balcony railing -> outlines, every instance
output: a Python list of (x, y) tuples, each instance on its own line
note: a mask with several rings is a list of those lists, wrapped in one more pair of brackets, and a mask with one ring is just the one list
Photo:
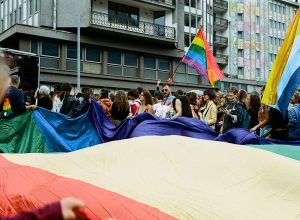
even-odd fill
[(215, 54), (214, 56), (216, 59), (217, 63), (222, 64), (228, 64), (228, 56), (227, 55)]
[(159, 25), (147, 22), (138, 21), (130, 18), (126, 18), (117, 16), (112, 16), (107, 14), (96, 12), (92, 12), (91, 24), (120, 30), (147, 35), (159, 38), (170, 39), (174, 40), (175, 38), (175, 28), (161, 25)]
[(219, 11), (227, 11), (228, 9), (228, 2), (223, 0), (216, 0), (212, 1), (214, 2), (214, 8)]
[(174, 6), (174, 1), (172, 0), (143, 0), (146, 1), (157, 3), (169, 5)]
[(214, 21), (214, 25), (219, 26), (226, 28), (228, 27), (228, 20), (223, 18), (217, 17), (215, 17)]
[(214, 44), (217, 46), (226, 46), (224, 47), (228, 46), (228, 38), (219, 36), (215, 36), (214, 39)]

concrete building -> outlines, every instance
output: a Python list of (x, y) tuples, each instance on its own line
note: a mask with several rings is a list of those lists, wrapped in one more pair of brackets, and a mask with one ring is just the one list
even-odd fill
[(282, 43), (286, 33), (286, 31), (294, 16), (296, 11), (299, 7), (299, 3), (291, 1), (279, 0), (270, 0), (266, 1), (256, 0), (238, 0), (229, 2), (229, 42), (229, 63), (228, 68), (229, 78), (222, 80), (222, 88), (226, 89), (230, 86), (236, 86), (250, 91), (259, 90), (261, 86), (265, 84), (268, 78), (273, 63)]
[[(103, 87), (122, 89), (136, 88), (140, 86), (154, 90), (157, 78), (166, 81), (184, 54), (186, 25), (184, 25), (186, 8), (184, 0), (142, 0), (138, 1), (130, 0), (81, 0), (81, 85), (98, 89)], [(69, 82), (76, 85), (76, 0), (0, 0), (0, 43), (3, 47), (35, 53), (40, 57), (41, 75), (41, 83), (51, 85), (56, 83)], [(179, 89), (187, 90), (209, 86), (202, 83), (203, 79), (195, 72), (183, 65), (179, 67), (174, 79), (174, 90)], [(199, 24), (195, 22), (192, 33)]]

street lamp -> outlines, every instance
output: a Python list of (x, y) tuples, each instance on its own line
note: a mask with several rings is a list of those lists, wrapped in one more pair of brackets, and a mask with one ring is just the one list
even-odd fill
[(81, 17), (80, 12), (80, 0), (77, 0), (77, 92), (80, 92), (80, 52), (81, 54), (80, 45), (80, 15)]

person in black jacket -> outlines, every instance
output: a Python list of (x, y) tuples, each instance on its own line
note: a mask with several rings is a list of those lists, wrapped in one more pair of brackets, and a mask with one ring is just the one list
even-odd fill
[(71, 93), (72, 88), (71, 84), (67, 83), (65, 83), (61, 85), (61, 90), (60, 99), (63, 100), (63, 104), (60, 110), (60, 113), (62, 114), (69, 115), (71, 118), (75, 108), (79, 105), (79, 103), (75, 97), (69, 94)]
[(91, 102), (90, 95), (91, 97), (93, 93), (91, 89), (89, 88), (82, 88), (81, 92), (82, 90), (81, 96), (83, 99), (79, 104), (78, 106), (74, 108), (72, 115), (72, 117), (77, 117), (87, 112)]
[(53, 103), (49, 96), (50, 92), (50, 89), (46, 86), (41, 86), (39, 90), (37, 91), (38, 95), (37, 93), (38, 99), (37, 106), (40, 107), (44, 108), (48, 110), (52, 110), (53, 104)]

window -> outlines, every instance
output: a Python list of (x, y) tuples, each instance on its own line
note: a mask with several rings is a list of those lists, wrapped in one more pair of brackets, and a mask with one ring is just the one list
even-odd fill
[(121, 52), (116, 50), (114, 51), (108, 51), (108, 63), (113, 64), (117, 64), (121, 65)]
[[(77, 45), (75, 44), (67, 44), (67, 58), (72, 59), (77, 59)], [(82, 49), (81, 47), (80, 56), (81, 61), (82, 59)]]
[(155, 57), (149, 56), (144, 56), (144, 66), (145, 68), (156, 69), (156, 62)]
[(256, 6), (259, 7), (260, 7), (260, 0), (256, 0)]
[(238, 31), (237, 36), (238, 34), (238, 39), (243, 39), (244, 38), (243, 35), (243, 31)]
[(124, 52), (124, 65), (128, 66), (132, 66), (137, 67), (138, 63), (138, 61), (137, 63), (138, 58), (137, 54), (132, 53), (128, 52)]
[(260, 58), (260, 52), (258, 51), (256, 51), (256, 59), (259, 60)]
[(31, 40), (30, 43), (31, 50), (29, 50), (33, 53), (39, 54), (38, 53), (38, 41), (36, 40)]
[(22, 20), (22, 7), (19, 7), (18, 10), (18, 21), (21, 22)]
[(237, 21), (238, 21), (242, 22), (243, 20), (243, 13), (238, 13), (237, 16)]
[(242, 67), (238, 67), (238, 75), (240, 76), (244, 76), (244, 68)]
[(28, 1), (28, 5), (29, 9), (28, 7), (29, 13), (29, 15), (30, 17), (33, 13), (33, 8), (34, 10), (33, 5), (34, 1), (33, 3), (34, 0), (30, 0)]
[(260, 80), (260, 77), (261, 73), (260, 68), (256, 68), (256, 80)]
[(170, 70), (170, 63), (168, 59), (161, 58), (159, 59), (158, 60), (158, 68), (161, 70)]
[(92, 47), (87, 46), (85, 51), (86, 53), (86, 61), (100, 62), (101, 60), (100, 53), (101, 53), (100, 49)]
[(256, 42), (260, 42), (260, 34), (258, 33), (256, 33)]
[(35, 0), (34, 8), (34, 12), (37, 12), (38, 10), (38, 0)]
[(269, 8), (272, 12), (273, 10), (273, 4), (271, 3), (269, 3)]
[(108, 5), (108, 17), (109, 21), (121, 24), (123, 24), (131, 26), (138, 26), (139, 20), (139, 9), (134, 7), (131, 7), (126, 5), (118, 4), (113, 2), (109, 2)]
[(42, 41), (42, 55), (50, 56), (59, 57), (59, 44), (54, 42), (48, 41)]
[(238, 49), (238, 57), (244, 57), (244, 53), (243, 49)]
[(165, 23), (165, 11), (155, 11), (153, 16), (154, 20), (154, 24), (163, 25), (164, 27)]
[(256, 16), (256, 24), (260, 24), (260, 17), (258, 16)]

